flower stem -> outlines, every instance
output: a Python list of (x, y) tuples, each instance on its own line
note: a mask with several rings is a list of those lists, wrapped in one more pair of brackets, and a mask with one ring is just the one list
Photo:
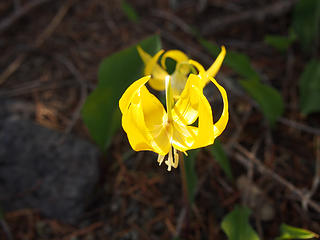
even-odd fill
[(184, 158), (183, 154), (180, 152), (179, 151), (180, 165), (180, 171), (182, 186), (182, 194), (183, 200), (186, 206), (189, 206), (190, 203), (189, 202), (188, 194), (187, 183), (186, 168), (185, 170)]

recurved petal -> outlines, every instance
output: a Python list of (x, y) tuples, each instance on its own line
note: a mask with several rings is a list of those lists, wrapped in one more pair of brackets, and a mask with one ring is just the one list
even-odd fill
[(165, 62), (167, 58), (170, 58), (174, 60), (178, 63), (183, 62), (187, 62), (188, 60), (188, 56), (184, 53), (182, 51), (176, 50), (169, 50), (162, 56), (161, 60), (161, 64), (162, 68), (166, 69), (166, 67)]
[(226, 54), (226, 50), (224, 46), (221, 47), (221, 51), (220, 53), (213, 64), (210, 67), (207, 71), (208, 78), (209, 77), (215, 77), (215, 76), (218, 72), (222, 64)]
[[(139, 46), (137, 46), (137, 49), (140, 56), (145, 66), (145, 72), (144, 70), (145, 75), (152, 75), (152, 76), (148, 83), (154, 89), (158, 91), (162, 91), (165, 89), (165, 85), (164, 80), (168, 74), (167, 73), (167, 72), (163, 70), (157, 62), (159, 57), (163, 51), (158, 52), (159, 56), (154, 56), (158, 58), (155, 61), (155, 65), (153, 59), (151, 55), (150, 55), (146, 52)], [(146, 67), (147, 65), (151, 63), (149, 62), (153, 60), (152, 65), (149, 65), (149, 67), (147, 70)], [(154, 67), (153, 68), (153, 69), (150, 68)]]
[(203, 66), (201, 64), (194, 60), (190, 59), (188, 62), (195, 67), (197, 68), (195, 69), (197, 69), (199, 73), (205, 72), (205, 70)]
[[(160, 126), (162, 128), (167, 121), (167, 114), (163, 106), (159, 100), (152, 94), (149, 91), (146, 87), (141, 88), (141, 89), (139, 98), (141, 102), (141, 106), (143, 111), (144, 118), (146, 125), (151, 132), (154, 130), (158, 130)], [(156, 134), (153, 135), (156, 136)]]
[(194, 91), (199, 97), (199, 105), (198, 110), (199, 116), (198, 123), (198, 127), (193, 129), (196, 136), (194, 143), (191, 147), (190, 149), (192, 149), (204, 147), (209, 145), (213, 143), (215, 138), (214, 134), (214, 130), (212, 111), (211, 107), (209, 103), (201, 91), (203, 90), (196, 87), (195, 86)]
[(124, 130), (127, 134), (129, 142), (132, 147), (135, 151), (144, 150), (148, 150), (152, 151), (153, 149), (147, 136), (144, 132), (146, 131), (144, 126), (139, 125), (137, 121), (141, 120), (142, 116), (139, 106), (135, 105), (130, 105), (130, 107), (126, 114), (122, 116), (122, 125)]
[(220, 53), (213, 64), (210, 67), (206, 72), (205, 70), (201, 64), (196, 61), (192, 60), (189, 60), (189, 63), (196, 67), (199, 73), (199, 76), (201, 76), (203, 86), (202, 87), (202, 88), (206, 86), (206, 84), (210, 81), (210, 77), (215, 77), (215, 76), (218, 72), (220, 69), (226, 54), (226, 51), (224, 46), (221, 47), (221, 51)]
[[(153, 74), (154, 69), (157, 64), (158, 66), (157, 62), (161, 55), (164, 51), (165, 50), (161, 50), (156, 54), (146, 63), (145, 68), (145, 75)], [(159, 67), (161, 68), (160, 65)]]
[(223, 110), (221, 115), (219, 119), (214, 125), (214, 138), (218, 137), (224, 130), (226, 128), (228, 121), (229, 117), (228, 104), (228, 100), (226, 92), (224, 88), (220, 85), (217, 82), (214, 78), (209, 78), (218, 89), (222, 97), (223, 101)]
[(151, 60), (148, 61), (145, 67), (145, 75), (147, 75), (151, 74), (152, 76), (152, 78), (149, 82), (150, 86), (156, 90), (161, 91), (165, 89), (165, 77), (169, 74), (164, 70), (163, 70), (157, 62), (161, 55), (164, 51), (162, 50), (160, 50), (157, 54), (152, 57)]
[(198, 75), (190, 74), (184, 89), (181, 94), (172, 111), (172, 115), (174, 120), (179, 122), (179, 121), (186, 125), (189, 125), (195, 122), (198, 117), (199, 100), (199, 96), (195, 91), (194, 93), (194, 88), (196, 88), (203, 89), (199, 86), (201, 86), (201, 80)]
[(208, 79), (207, 74), (204, 68), (201, 64), (194, 60), (189, 60), (189, 64), (193, 65), (196, 69), (198, 71), (199, 81), (199, 87), (201, 87), (203, 89), (209, 80)]
[(149, 92), (144, 85), (133, 97), (132, 101), (126, 114), (123, 115), (122, 122), (123, 128), (127, 134), (130, 144), (135, 151), (148, 150), (153, 151), (161, 155), (166, 155), (169, 151), (171, 146), (170, 141), (173, 129), (163, 123), (166, 122), (167, 116), (165, 111), (162, 105), (156, 97)]
[(119, 101), (119, 106), (122, 113), (123, 114), (125, 114), (133, 98), (140, 89), (141, 87), (145, 85), (148, 80), (149, 80), (151, 76), (150, 75), (141, 78), (130, 85), (127, 89), (122, 96)]
[(145, 65), (147, 65), (147, 64), (152, 58), (153, 57), (146, 52), (139, 46), (137, 46), (137, 50), (139, 54)]
[(148, 82), (150, 86), (154, 89), (158, 91), (164, 91), (165, 89), (165, 78), (168, 74), (157, 64), (154, 69), (152, 76), (153, 76)]

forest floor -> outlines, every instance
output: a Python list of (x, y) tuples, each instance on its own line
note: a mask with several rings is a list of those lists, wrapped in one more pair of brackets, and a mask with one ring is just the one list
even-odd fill
[[(235, 77), (230, 69), (223, 67), (217, 78), (227, 89), (230, 101), (230, 120), (226, 131), (220, 138), (228, 153), (235, 182), (229, 180), (208, 150), (201, 150), (197, 157), (196, 166), (199, 182), (194, 206), (190, 209), (185, 206), (179, 169), (168, 173), (164, 166), (158, 167), (155, 154), (144, 152), (133, 153), (123, 131), (117, 133), (107, 154), (101, 157), (101, 177), (91, 203), (77, 226), (72, 226), (43, 216), (35, 209), (23, 209), (5, 213), (5, 220), (14, 239), (171, 239), (178, 234), (181, 239), (227, 239), (220, 226), (223, 217), (238, 204), (244, 204), (252, 209), (251, 223), (262, 239), (273, 239), (279, 235), (279, 226), (283, 223), (320, 232), (320, 192), (316, 190), (320, 172), (320, 114), (315, 114), (305, 117), (299, 111), (298, 81), (305, 62), (305, 57), (298, 46), (293, 46), (285, 53), (278, 52), (264, 42), (264, 37), (269, 34), (286, 35), (291, 22), (293, 1), (273, 0), (261, 0), (257, 1), (239, 0), (178, 1), (160, 0), (155, 1), (139, 0), (128, 1), (140, 15), (139, 23), (132, 23), (123, 12), (119, 0), (28, 0), (0, 1), (0, 99), (15, 99), (28, 106), (32, 106), (30, 117), (39, 124), (58, 131), (69, 133), (91, 140), (88, 132), (81, 119), (78, 105), (84, 101), (83, 87), (88, 94), (95, 88), (99, 64), (104, 57), (133, 44), (157, 32), (161, 37), (164, 49), (179, 49), (208, 67), (212, 59), (209, 54), (188, 31), (186, 24), (197, 27), (205, 38), (249, 56), (254, 66), (262, 75), (264, 81), (280, 91), (285, 103), (285, 113), (274, 128), (270, 128), (259, 110), (250, 98), (241, 91), (224, 85), (224, 79)], [(85, 82), (81, 82), (76, 75), (80, 73)], [(9, 236), (0, 230), (0, 234), (4, 239)]]

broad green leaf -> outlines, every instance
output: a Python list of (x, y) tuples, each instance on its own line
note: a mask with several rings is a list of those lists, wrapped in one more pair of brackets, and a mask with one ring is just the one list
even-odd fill
[[(245, 79), (249, 79), (240, 81), (240, 83), (252, 98), (256, 100), (259, 104), (260, 108), (271, 125), (275, 125), (274, 124), (277, 118), (281, 116), (284, 110), (284, 104), (281, 96), (278, 91), (271, 87), (264, 84), (260, 83), (260, 77), (258, 73), (254, 70), (250, 62), (250, 60), (246, 55), (232, 51), (227, 50), (227, 54), (225, 60), (225, 64), (227, 65)], [(220, 47), (202, 38), (198, 38), (199, 42), (215, 57), (220, 53)]]
[(319, 235), (308, 230), (304, 229), (298, 228), (284, 224), (282, 224), (280, 228), (281, 236), (277, 237), (276, 240), (293, 239), (305, 239), (318, 238), (319, 236)]
[[(142, 76), (144, 65), (138, 54), (136, 48), (137, 44), (116, 53), (104, 59), (99, 67), (97, 88), (89, 95), (82, 109), (82, 117), (92, 137), (103, 151), (107, 148), (114, 133), (120, 127), (121, 121), (121, 116), (119, 111), (118, 102), (121, 96), (129, 85)], [(154, 35), (138, 43), (145, 51), (152, 55), (154, 55), (161, 47), (161, 43), (158, 35)]]
[(275, 48), (279, 51), (283, 52), (287, 51), (287, 50), (294, 41), (296, 39), (291, 37), (285, 36), (271, 35), (267, 35), (264, 40), (266, 43)]
[[(249, 58), (247, 55), (243, 54), (233, 51), (227, 49), (227, 53), (224, 62), (225, 64), (236, 72), (241, 76), (244, 78), (249, 79), (254, 79), (259, 80), (260, 78), (259, 74), (254, 70), (252, 66)], [(210, 54), (215, 57), (217, 57), (221, 50), (221, 48), (215, 44), (206, 40), (202, 38), (197, 39), (203, 47), (207, 49)]]
[(266, 118), (269, 122), (271, 126), (273, 126), (278, 118), (283, 114), (284, 110), (284, 105), (283, 100), (279, 92), (275, 89), (267, 85), (254, 80), (241, 80), (240, 83), (242, 86), (248, 93), (258, 104), (261, 110)]
[(215, 141), (214, 145), (210, 146), (211, 153), (213, 154), (214, 158), (219, 164), (221, 168), (222, 168), (229, 180), (233, 181), (233, 177), (231, 169), (229, 160), (224, 150), (222, 145), (219, 140), (215, 140)]
[(188, 156), (185, 156), (184, 163), (184, 168), (186, 175), (186, 181), (187, 187), (188, 199), (190, 204), (193, 204), (194, 200), (198, 181), (196, 172), (195, 167), (195, 160), (199, 150), (190, 150), (192, 151), (188, 151)]
[(320, 0), (299, 0), (294, 9), (293, 17), (292, 26), (297, 35), (298, 38), (302, 45), (303, 49), (310, 52), (314, 48), (314, 44), (318, 44), (319, 39), (320, 19)]
[[(87, 98), (82, 110), (82, 116), (85, 123), (92, 137), (103, 151), (109, 146), (111, 138), (117, 129), (119, 129), (121, 122), (120, 115), (118, 110), (117, 101), (115, 95), (112, 91), (112, 89), (107, 88), (97, 87)], [(118, 119), (118, 121), (115, 120)]]
[(259, 240), (259, 238), (257, 234), (254, 229), (250, 226), (249, 221), (249, 217), (251, 213), (251, 210), (246, 207), (244, 207), (236, 206), (233, 211), (226, 216), (223, 220), (221, 224), (221, 226), (223, 230), (228, 237), (229, 240)]
[(318, 60), (311, 60), (305, 67), (304, 71), (301, 76), (299, 81), (300, 101), (300, 107), (303, 114), (309, 114), (315, 112), (319, 112), (320, 110), (320, 61)]
[(249, 58), (247, 55), (243, 54), (233, 51), (229, 51), (229, 53), (227, 53), (226, 60), (226, 64), (244, 78), (259, 81), (260, 79), (260, 77), (258, 73), (254, 70), (252, 66)]
[(129, 20), (136, 23), (139, 21), (139, 16), (136, 11), (127, 1), (123, 0), (122, 0), (121, 5), (122, 10), (126, 15)]

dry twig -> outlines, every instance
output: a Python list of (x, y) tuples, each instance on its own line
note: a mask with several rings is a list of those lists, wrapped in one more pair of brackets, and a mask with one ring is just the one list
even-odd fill
[(35, 0), (30, 2), (29, 2), (22, 6), (20, 6), (20, 3), (16, 1), (14, 2), (15, 4), (15, 8), (16, 10), (9, 16), (0, 22), (0, 32), (1, 33), (7, 29), (15, 22), (19, 19), (24, 16), (32, 10), (38, 6), (52, 0)]
[(320, 213), (320, 205), (314, 201), (308, 198), (304, 192), (297, 188), (291, 183), (277, 174), (275, 172), (268, 168), (258, 159), (250, 152), (239, 144), (235, 144), (235, 149), (239, 151), (241, 153), (235, 153), (235, 157), (238, 161), (246, 166), (248, 166), (252, 163), (256, 166), (258, 170), (261, 174), (270, 176), (273, 179), (280, 184), (284, 186), (298, 197), (302, 203), (310, 206), (319, 213)]
[(204, 35), (209, 35), (220, 30), (228, 27), (234, 24), (239, 24), (240, 22), (251, 21), (263, 21), (266, 17), (271, 16), (278, 16), (283, 14), (289, 11), (296, 1), (294, 0), (283, 0), (267, 6), (260, 9), (255, 9), (242, 12), (238, 14), (233, 14), (233, 15), (220, 18), (216, 18), (210, 21), (202, 27), (201, 32)]
[(65, 130), (65, 134), (69, 134), (72, 129), (77, 121), (80, 117), (82, 106), (84, 103), (86, 99), (87, 95), (87, 85), (85, 79), (83, 78), (81, 73), (79, 72), (71, 61), (65, 57), (60, 55), (59, 54), (56, 58), (62, 63), (63, 63), (68, 70), (73, 74), (75, 78), (79, 83), (81, 89), (80, 94), (80, 100), (77, 106), (75, 112), (74, 110), (73, 116), (70, 122), (66, 128)]
[(303, 124), (286, 118), (284, 118), (282, 117), (277, 120), (281, 123), (297, 129), (301, 131), (303, 131), (312, 134), (320, 136), (320, 129), (314, 128)]
[(101, 222), (97, 222), (85, 228), (78, 230), (63, 238), (65, 240), (69, 240), (74, 239), (78, 237), (83, 236), (87, 234), (92, 232), (98, 228), (102, 227), (103, 225), (103, 223)]
[(158, 9), (156, 10), (151, 11), (151, 13), (153, 16), (161, 18), (167, 20), (172, 23), (173, 23), (179, 27), (185, 32), (189, 34), (193, 34), (191, 29), (189, 25), (180, 18), (175, 15), (170, 13), (170, 12)]
[[(35, 48), (39, 48), (52, 34), (63, 19), (68, 11), (76, 0), (69, 0), (60, 8), (58, 12), (52, 20), (44, 31), (36, 38), (34, 46)], [(21, 55), (17, 56), (15, 60), (9, 65), (5, 71), (1, 73), (0, 78), (0, 85), (4, 83), (21, 65), (27, 57), (27, 53), (22, 53)]]
[(3, 98), (16, 96), (20, 96), (25, 94), (29, 94), (34, 91), (39, 91), (37, 92), (62, 88), (73, 85), (75, 81), (65, 80), (67, 81), (62, 81), (52, 84), (43, 83), (38, 80), (34, 80), (36, 81), (31, 81), (27, 83), (21, 85), (9, 90), (1, 90), (0, 93), (0, 97)]
[[(319, 185), (320, 181), (320, 137), (316, 137), (316, 141), (315, 146), (316, 144), (316, 150), (315, 175), (313, 179), (313, 181), (311, 189), (306, 194), (306, 199), (309, 200), (310, 200), (315, 193)], [(304, 209), (308, 209), (307, 208), (308, 201), (304, 201), (303, 204)]]

